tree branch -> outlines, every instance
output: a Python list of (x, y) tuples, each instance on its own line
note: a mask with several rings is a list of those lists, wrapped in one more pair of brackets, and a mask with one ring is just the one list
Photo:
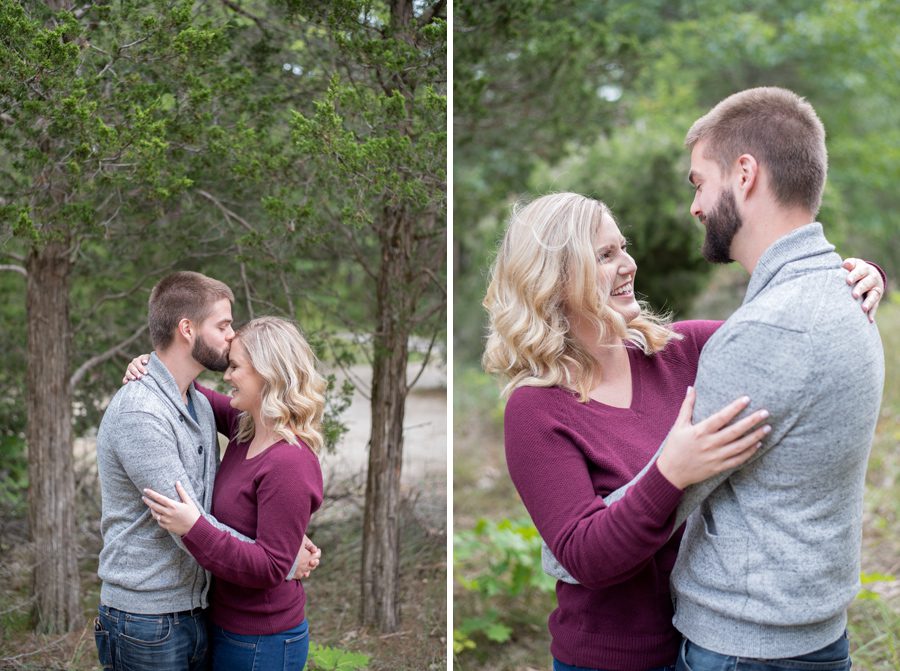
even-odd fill
[(240, 265), (240, 273), (244, 289), (246, 304), (248, 312), (248, 316), (250, 320), (254, 320), (254, 312), (249, 283), (246, 270), (246, 265), (243, 259), (243, 252), (239, 244), (237, 248), (239, 257), (241, 258)]
[[(25, 264), (26, 260), (25, 256), (8, 250), (2, 250), (0, 253), (14, 260), (21, 264)], [(6, 242), (6, 240), (3, 241)]]
[(74, 391), (74, 389), (83, 378), (89, 370), (111, 358), (118, 353), (123, 353), (123, 349), (139, 338), (149, 326), (145, 323), (135, 331), (132, 335), (104, 352), (89, 359), (82, 364), (73, 374), (69, 383), (70, 389)]
[(233, 11), (254, 21), (265, 35), (269, 36), (270, 32), (262, 19), (249, 12), (236, 3), (229, 0), (221, 0), (222, 4)]
[(434, 20), (435, 16), (439, 15), (446, 7), (446, 0), (439, 0), (429, 7), (428, 7), (418, 19), (417, 21), (419, 28), (423, 27)]
[(23, 267), (19, 265), (11, 264), (0, 264), (0, 271), (8, 271), (17, 272), (26, 277), (28, 276), (27, 270)]
[(173, 261), (165, 266), (150, 271), (141, 276), (129, 289), (113, 294), (108, 294), (98, 299), (91, 308), (84, 319), (86, 320), (93, 316), (102, 304), (108, 301), (126, 298), (140, 289), (148, 278), (156, 276), (170, 269), (176, 265), (177, 261)]
[(438, 335), (438, 330), (435, 328), (430, 342), (421, 366), (417, 374), (412, 381), (412, 382), (407, 385), (408, 390), (412, 389), (416, 384), (430, 361), (433, 348)]

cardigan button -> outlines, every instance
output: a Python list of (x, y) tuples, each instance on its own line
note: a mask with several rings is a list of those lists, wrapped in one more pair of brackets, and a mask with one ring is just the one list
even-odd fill
[(203, 453), (203, 446), (201, 445), (199, 446), (198, 447), (198, 453), (202, 455)]

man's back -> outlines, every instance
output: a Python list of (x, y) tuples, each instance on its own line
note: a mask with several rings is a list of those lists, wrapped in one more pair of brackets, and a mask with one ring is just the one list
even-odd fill
[(846, 607), (858, 590), (858, 581), (864, 477), (885, 379), (880, 336), (848, 292), (840, 260), (815, 223), (784, 237), (767, 250), (754, 271), (744, 304), (706, 344), (698, 373), (695, 421), (709, 415), (739, 393), (747, 393), (755, 406), (769, 409), (773, 431), (760, 455), (734, 474), (688, 489), (681, 511), (687, 514), (703, 501), (689, 520), (672, 581), (677, 600), (676, 625), (690, 641), (724, 654), (764, 658), (796, 656), (820, 648), (840, 637), (846, 625)]

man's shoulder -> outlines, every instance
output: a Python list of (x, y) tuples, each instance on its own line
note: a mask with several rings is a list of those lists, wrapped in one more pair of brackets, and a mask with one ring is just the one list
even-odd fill
[(171, 405), (158, 390), (154, 388), (152, 380), (146, 378), (141, 380), (129, 382), (121, 387), (113, 397), (107, 409), (119, 412), (145, 412), (154, 413), (167, 408)]
[(140, 380), (128, 383), (118, 390), (109, 403), (101, 421), (98, 433), (98, 441), (105, 434), (113, 433), (116, 429), (124, 425), (130, 425), (137, 421), (144, 422), (153, 418), (157, 421), (165, 422), (167, 418), (175, 419), (176, 414), (172, 405), (159, 391), (153, 388), (151, 381)]
[(850, 289), (844, 280), (846, 272), (840, 269), (823, 268), (790, 273), (772, 283), (751, 300), (740, 307), (724, 325), (730, 330), (745, 328), (750, 323), (777, 330), (806, 334), (816, 329), (816, 318), (825, 307), (830, 311), (859, 309), (852, 297)]

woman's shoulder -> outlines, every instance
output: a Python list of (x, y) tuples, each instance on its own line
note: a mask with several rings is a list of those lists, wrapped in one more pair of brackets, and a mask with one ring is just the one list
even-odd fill
[(570, 393), (558, 386), (525, 386), (518, 387), (512, 391), (507, 401), (506, 409), (515, 408), (544, 407), (549, 403), (556, 403), (560, 396), (567, 393)]
[(506, 422), (527, 418), (531, 423), (545, 421), (555, 421), (568, 413), (566, 409), (570, 402), (577, 402), (577, 395), (573, 391), (557, 386), (544, 387), (540, 386), (520, 386), (511, 393), (507, 401), (504, 414)]
[(299, 444), (293, 444), (283, 439), (274, 445), (271, 451), (273, 457), (282, 462), (303, 463), (319, 463), (318, 455), (301, 439), (298, 437)]
[(684, 321), (674, 322), (671, 326), (673, 331), (684, 337), (679, 340), (674, 340), (669, 344), (678, 347), (680, 342), (680, 348), (689, 348), (700, 351), (709, 339), (721, 326), (724, 322), (716, 320), (686, 320)]

